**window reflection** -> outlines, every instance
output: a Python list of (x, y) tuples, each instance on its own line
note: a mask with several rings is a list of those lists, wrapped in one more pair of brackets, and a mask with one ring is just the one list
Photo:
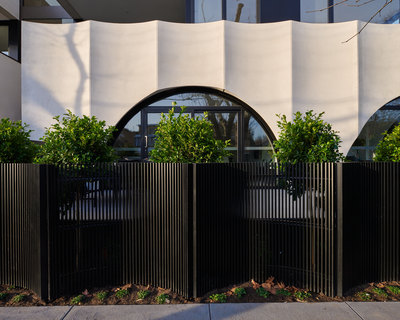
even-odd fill
[(194, 3), (194, 22), (197, 23), (217, 21), (222, 20), (222, 1), (220, 0), (195, 0)]
[(121, 159), (126, 160), (137, 160), (137, 161), (141, 159), (141, 138), (143, 134), (142, 132), (141, 119), (141, 111), (129, 121), (116, 140), (114, 144), (114, 148), (117, 154)]
[(387, 104), (376, 112), (367, 122), (360, 133), (358, 137), (353, 144), (347, 156), (349, 160), (356, 161), (368, 161), (373, 160), (374, 152), (379, 142), (383, 138), (383, 134), (387, 131), (391, 131), (400, 121), (400, 97)]
[(215, 107), (238, 106), (238, 105), (229, 100), (219, 96), (211, 94), (205, 93), (200, 93), (194, 92), (192, 93), (185, 93), (173, 95), (169, 97), (156, 102), (149, 106), (171, 106), (173, 102), (176, 102), (178, 107), (179, 106), (194, 107), (198, 106), (202, 107), (207, 106)]
[(244, 111), (243, 121), (244, 145), (244, 162), (267, 162), (272, 161), (273, 157), (273, 149), (272, 144), (266, 133), (256, 119), (246, 111)]
[(226, 13), (227, 20), (238, 22), (251, 23), (258, 23), (258, 14), (259, 10), (258, 5), (258, 0), (227, 0), (227, 15)]

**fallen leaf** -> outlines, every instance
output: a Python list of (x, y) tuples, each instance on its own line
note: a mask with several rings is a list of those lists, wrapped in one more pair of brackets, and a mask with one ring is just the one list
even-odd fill
[(252, 279), (251, 282), (252, 285), (255, 290), (259, 288), (260, 286), (260, 284), (259, 284)]

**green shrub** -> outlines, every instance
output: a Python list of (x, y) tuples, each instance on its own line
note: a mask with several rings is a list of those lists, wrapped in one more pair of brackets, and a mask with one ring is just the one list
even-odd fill
[(4, 292), (0, 292), (0, 300), (6, 300), (8, 296), (8, 293)]
[(360, 298), (360, 299), (364, 301), (368, 301), (371, 300), (371, 294), (367, 292), (358, 292), (357, 294)]
[(108, 294), (109, 293), (105, 291), (101, 291), (97, 293), (96, 296), (98, 300), (103, 301), (107, 298)]
[(281, 163), (288, 163), (292, 164), (299, 163), (326, 162), (335, 162), (343, 160), (343, 156), (339, 151), (339, 146), (341, 141), (337, 133), (333, 130), (331, 125), (323, 121), (322, 117), (324, 113), (316, 114), (311, 110), (303, 114), (300, 112), (295, 112), (293, 122), (287, 121), (286, 115), (276, 115), (280, 118), (277, 123), (280, 130), (279, 137), (274, 143), (276, 160)]
[(155, 133), (156, 137), (154, 148), (150, 153), (150, 159), (155, 162), (186, 163), (200, 163), (223, 162), (226, 157), (231, 155), (225, 148), (229, 146), (230, 140), (224, 142), (214, 138), (214, 132), (212, 123), (207, 119), (207, 113), (202, 117), (197, 117), (191, 118), (188, 114), (184, 114), (185, 107), (182, 108), (178, 115), (173, 114), (175, 111), (173, 107), (167, 114), (161, 114), (161, 119)]
[(127, 289), (122, 289), (118, 290), (115, 294), (115, 296), (119, 299), (121, 299), (127, 296), (128, 296), (129, 293)]
[(256, 292), (260, 297), (267, 298), (269, 297), (271, 293), (264, 288), (262, 287), (260, 287), (256, 289)]
[(373, 288), (372, 291), (376, 294), (380, 296), (386, 297), (388, 296), (387, 292), (384, 289), (380, 288)]
[(27, 296), (23, 294), (19, 294), (17, 295), (12, 298), (12, 302), (14, 303), (18, 303), (24, 301), (26, 297)]
[(286, 296), (290, 296), (292, 295), (290, 291), (284, 289), (280, 289), (278, 290), (277, 290), (276, 294), (279, 295)]
[(222, 303), (226, 303), (227, 302), (227, 298), (226, 294), (222, 293), (220, 294), (214, 294), (210, 296), (210, 299), (214, 302)]
[(30, 134), (32, 131), (27, 129), (28, 125), (24, 124), (20, 121), (12, 121), (7, 118), (2, 118), (0, 121), (0, 163), (28, 163), (32, 162), (36, 154), (38, 147), (34, 143), (30, 141)]
[(235, 288), (234, 293), (238, 298), (241, 298), (248, 293), (246, 291), (245, 288), (239, 287), (237, 288)]
[(140, 290), (137, 295), (138, 300), (140, 300), (144, 299), (151, 294), (150, 293), (148, 290)]
[(374, 155), (374, 161), (381, 161), (400, 162), (400, 124), (395, 127), (391, 133), (384, 132), (384, 138), (379, 142)]
[(43, 142), (36, 160), (39, 163), (59, 165), (74, 165), (79, 164), (86, 165), (90, 165), (101, 162), (110, 162), (116, 159), (113, 147), (110, 144), (115, 128), (111, 126), (107, 127), (105, 121), (100, 121), (95, 117), (84, 116), (81, 118), (75, 115), (69, 109), (60, 120), (60, 116), (53, 117), (57, 122), (50, 127), (46, 129), (45, 134), (41, 139)]
[(71, 304), (76, 305), (80, 304), (81, 303), (85, 300), (85, 296), (83, 294), (79, 294), (81, 295), (76, 296), (71, 299)]
[(294, 293), (294, 295), (298, 300), (302, 300), (303, 301), (309, 298), (311, 298), (311, 296), (312, 296), (310, 292), (304, 291), (298, 291)]
[(156, 298), (157, 303), (159, 304), (163, 304), (165, 303), (168, 298), (169, 300), (169, 295), (164, 293), (159, 295)]
[(396, 295), (400, 294), (400, 287), (396, 286), (393, 286), (389, 285), (385, 287), (391, 292)]

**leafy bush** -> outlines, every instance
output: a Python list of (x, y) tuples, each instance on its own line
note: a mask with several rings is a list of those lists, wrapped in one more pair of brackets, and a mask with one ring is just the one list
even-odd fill
[(0, 292), (0, 300), (6, 300), (7, 296), (8, 298), (8, 293), (4, 292)]
[(85, 300), (85, 296), (83, 294), (79, 294), (81, 295), (76, 296), (71, 299), (71, 304), (73, 305), (77, 305), (81, 303)]
[(106, 291), (101, 291), (97, 293), (96, 296), (98, 300), (103, 301), (107, 298), (108, 294), (108, 292)]
[(235, 288), (234, 293), (238, 298), (242, 298), (243, 296), (247, 294), (246, 289), (241, 287), (237, 287), (239, 288)]
[(336, 132), (332, 129), (331, 125), (323, 121), (322, 117), (324, 113), (316, 114), (311, 110), (303, 114), (300, 112), (295, 112), (293, 122), (288, 121), (285, 115), (277, 115), (280, 119), (277, 123), (280, 130), (279, 138), (274, 143), (276, 153), (275, 156), (280, 163), (288, 163), (292, 164), (299, 163), (322, 162), (334, 162), (343, 160), (343, 156), (339, 151), (340, 139)]
[(265, 289), (266, 288), (260, 287), (256, 289), (256, 292), (260, 297), (267, 298), (270, 296), (270, 292)]
[(15, 296), (14, 296), (12, 300), (13, 303), (18, 303), (24, 301), (26, 297), (27, 296), (23, 294), (19, 294)]
[(395, 127), (391, 133), (384, 132), (384, 138), (379, 142), (375, 152), (374, 161), (383, 161), (400, 162), (400, 124)]
[(221, 162), (231, 154), (225, 148), (229, 146), (230, 140), (224, 142), (214, 138), (214, 132), (212, 123), (207, 119), (207, 113), (202, 117), (191, 118), (188, 114), (184, 114), (185, 107), (176, 115), (173, 107), (167, 114), (161, 114), (161, 119), (155, 133), (156, 137), (154, 149), (150, 153), (150, 159), (155, 162), (188, 163), (199, 163)]
[(304, 291), (298, 291), (294, 293), (294, 296), (299, 300), (303, 301), (307, 299), (307, 298), (311, 298), (311, 296), (312, 296), (310, 292)]
[(286, 296), (290, 296), (292, 295), (291, 292), (285, 289), (280, 289), (278, 290), (277, 290), (276, 294), (279, 295)]
[(68, 109), (60, 120), (60, 116), (53, 117), (57, 122), (50, 127), (46, 129), (45, 134), (41, 139), (44, 143), (41, 147), (36, 161), (40, 163), (60, 165), (69, 164), (76, 164), (89, 165), (100, 162), (110, 162), (116, 159), (113, 147), (110, 144), (115, 128), (111, 126), (107, 127), (105, 121), (100, 121), (94, 116), (90, 117), (84, 116), (81, 118), (75, 115)]
[(169, 295), (164, 293), (159, 295), (156, 298), (157, 303), (159, 304), (163, 304), (165, 303), (168, 298), (169, 300)]
[(140, 290), (137, 295), (138, 300), (140, 300), (145, 299), (149, 294), (150, 296), (150, 292), (147, 290)]
[(37, 145), (30, 141), (30, 133), (33, 131), (27, 129), (28, 125), (24, 124), (20, 121), (12, 121), (7, 118), (2, 118), (0, 122), (0, 163), (31, 163), (37, 151)]
[(385, 287), (391, 292), (396, 295), (400, 294), (400, 287), (396, 286), (393, 286), (389, 285)]
[(210, 296), (210, 299), (214, 302), (222, 303), (226, 303), (227, 302), (227, 298), (226, 294), (222, 293), (220, 294), (214, 294)]
[(115, 294), (115, 296), (119, 299), (121, 299), (127, 296), (129, 293), (127, 289), (122, 289), (118, 290)]
[(371, 299), (371, 294), (367, 292), (361, 291), (363, 292), (358, 292), (357, 294), (361, 300), (366, 301), (372, 300)]
[(372, 291), (376, 294), (383, 297), (387, 297), (388, 295), (386, 291), (384, 289), (380, 288), (373, 288)]

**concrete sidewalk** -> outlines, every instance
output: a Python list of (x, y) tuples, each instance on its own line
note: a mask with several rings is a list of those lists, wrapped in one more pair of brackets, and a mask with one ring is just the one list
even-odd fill
[(127, 319), (142, 320), (146, 319), (195, 320), (213, 320), (238, 319), (249, 320), (253, 319), (280, 320), (330, 320), (361, 320), (373, 320), (380, 319), (385, 320), (400, 319), (400, 302), (332, 302), (328, 303), (273, 303), (207, 304), (165, 305), (131, 305), (56, 307), (0, 307), (0, 320), (13, 319), (23, 320), (50, 319), (68, 320), (77, 319), (115, 319), (122, 320)]

